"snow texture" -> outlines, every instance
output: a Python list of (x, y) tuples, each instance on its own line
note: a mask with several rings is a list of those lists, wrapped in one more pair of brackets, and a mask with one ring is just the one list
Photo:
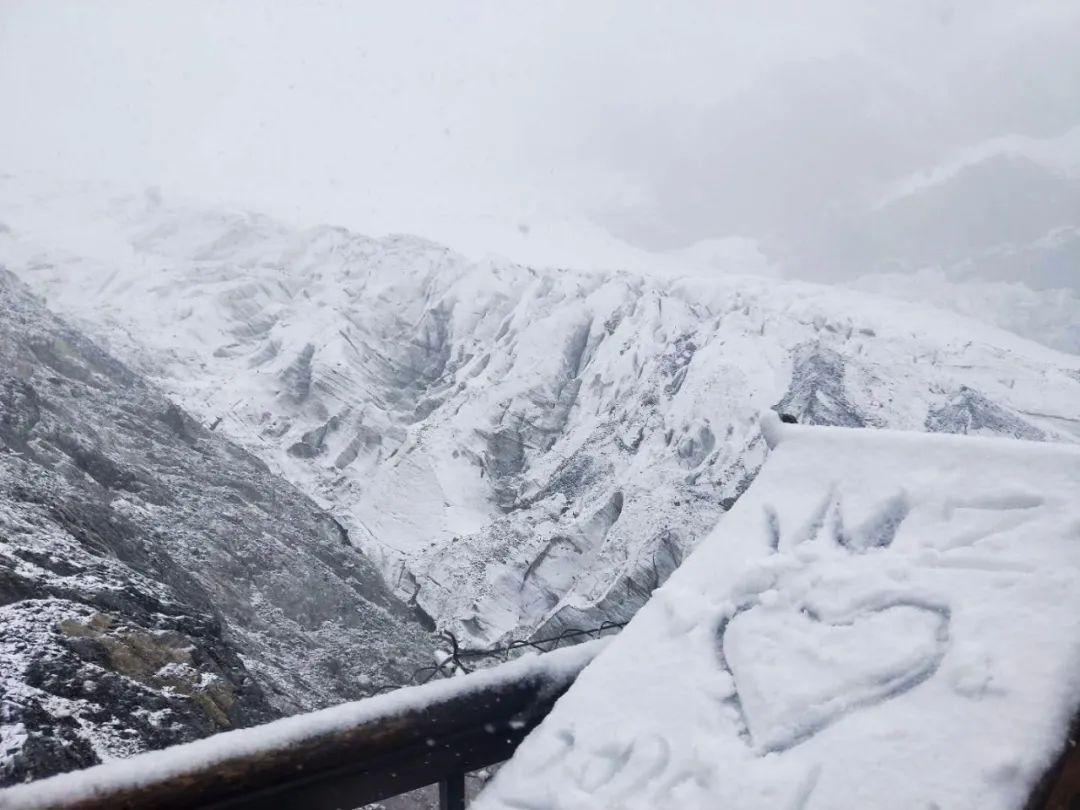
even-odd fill
[(0, 792), (0, 810), (28, 810), (92, 798), (97, 794), (126, 787), (135, 787), (182, 774), (212, 768), (216, 763), (273, 749), (279, 750), (311, 738), (355, 727), (363, 723), (420, 710), (435, 703), (527, 679), (562, 680), (579, 672), (610, 640), (600, 639), (541, 655), (531, 653), (503, 665), (464, 676), (437, 681), (303, 715), (298, 715), (253, 728), (223, 733), (209, 738), (159, 751), (149, 752), (128, 760), (105, 764), (79, 772), (66, 774)]
[(657, 278), (622, 272), (583, 272), (474, 261), (415, 237), (367, 238), (339, 228), (292, 229), (265, 217), (175, 207), (151, 192), (142, 198), (38, 190), (9, 178), (0, 184), (0, 260), (127, 362), (151, 378), (208, 426), (240, 443), (334, 514), (399, 595), (472, 645), (629, 618), (751, 483), (765, 455), (756, 414), (775, 405), (804, 422), (999, 435), (1069, 442), (1080, 440), (1080, 359), (943, 311), (842, 289), (740, 276)]
[(805, 810), (948, 808), (952, 810), (1017, 810), (1060, 750), (1080, 697), (1075, 675), (1080, 657), (1080, 448), (994, 439), (782, 425), (773, 420), (766, 432), (777, 443), (749, 491), (566, 694), (475, 804), (476, 810), (588, 810), (674, 807), (686, 810), (785, 808)]

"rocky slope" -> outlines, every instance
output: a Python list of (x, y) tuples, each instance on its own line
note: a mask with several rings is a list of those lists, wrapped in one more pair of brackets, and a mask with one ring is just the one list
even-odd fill
[(514, 634), (628, 617), (748, 486), (764, 457), (756, 414), (775, 405), (806, 422), (993, 434), (1057, 441), (1080, 440), (1080, 357), (1053, 351), (988, 326), (933, 309), (834, 288), (747, 278), (657, 279), (616, 272), (541, 270), (501, 261), (475, 262), (410, 236), (371, 239), (332, 227), (296, 231), (263, 217), (169, 207), (152, 196), (48, 206), (50, 227), (34, 232), (32, 211), (42, 202), (24, 197), (0, 210), (9, 230), (0, 240), (0, 259), (218, 431), (230, 435), (332, 511), (402, 597), (476, 643)]
[(400, 680), (429, 658), (433, 642), (408, 608), (388, 591), (371, 562), (351, 544), (344, 528), (250, 454), (207, 430), (138, 376), (49, 313), (11, 274), (0, 270), (0, 693), (0, 784), (21, 781), (360, 696), (371, 680)]

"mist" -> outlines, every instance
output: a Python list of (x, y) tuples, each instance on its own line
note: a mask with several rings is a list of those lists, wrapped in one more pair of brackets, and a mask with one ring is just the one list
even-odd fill
[(478, 251), (486, 242), (519, 258), (580, 265), (620, 262), (626, 250), (671, 255), (722, 245), (752, 245), (783, 275), (831, 282), (876, 273), (937, 268), (950, 277), (1024, 282), (1033, 287), (1080, 287), (1080, 5), (1072, 0), (926, 0), (911, 3), (696, 2), (399, 3), (9, 2), (0, 7), (0, 171), (75, 179), (90, 178), (264, 210), (301, 223), (331, 222), (371, 233), (412, 232)]

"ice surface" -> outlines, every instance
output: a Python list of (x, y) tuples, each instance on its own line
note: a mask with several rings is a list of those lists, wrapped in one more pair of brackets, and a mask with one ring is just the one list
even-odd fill
[(951, 810), (1017, 810), (1058, 752), (1080, 699), (1076, 673), (1080, 658), (1080, 448), (1026, 442), (772, 424), (768, 431), (776, 443), (755, 483), (621, 634), (583, 674), (476, 803), (477, 810), (585, 810), (675, 807), (685, 810), (792, 808), (807, 810), (947, 808)]

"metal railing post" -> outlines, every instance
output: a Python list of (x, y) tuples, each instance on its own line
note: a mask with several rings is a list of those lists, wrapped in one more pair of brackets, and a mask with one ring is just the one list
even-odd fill
[(460, 772), (449, 775), (439, 783), (439, 810), (465, 810), (466, 805), (465, 790), (465, 774)]

